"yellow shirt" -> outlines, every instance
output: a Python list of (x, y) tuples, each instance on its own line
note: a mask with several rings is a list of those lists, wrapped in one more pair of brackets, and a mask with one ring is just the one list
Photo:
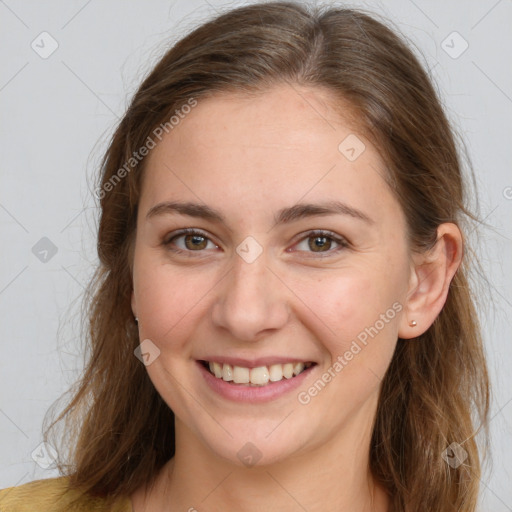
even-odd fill
[(69, 490), (67, 486), (68, 476), (34, 481), (25, 484), (0, 490), (0, 512), (132, 512), (131, 500), (125, 496), (114, 501), (106, 499), (92, 497), (77, 490)]

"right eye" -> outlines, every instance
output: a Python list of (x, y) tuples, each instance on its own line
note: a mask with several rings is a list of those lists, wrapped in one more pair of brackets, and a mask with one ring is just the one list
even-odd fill
[(218, 246), (212, 242), (206, 234), (195, 229), (187, 228), (171, 234), (170, 239), (169, 237), (164, 241), (164, 245), (169, 247), (170, 250), (180, 253), (202, 252), (206, 249), (218, 248)]

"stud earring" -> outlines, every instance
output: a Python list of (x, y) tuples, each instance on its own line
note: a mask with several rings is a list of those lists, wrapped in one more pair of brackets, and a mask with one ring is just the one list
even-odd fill
[(418, 323), (414, 320), (413, 320), (409, 322), (409, 324), (411, 327), (415, 327), (417, 324)]
[(138, 317), (134, 317), (136, 323), (138, 323)]

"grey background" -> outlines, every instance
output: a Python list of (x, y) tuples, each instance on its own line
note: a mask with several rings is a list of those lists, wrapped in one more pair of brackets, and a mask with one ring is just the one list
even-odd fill
[[(0, 0), (0, 50), (1, 56), (0, 95), (1, 184), (0, 191), (0, 292), (2, 356), (0, 360), (0, 488), (57, 475), (54, 470), (41, 468), (51, 461), (51, 448), (41, 451), (41, 425), (45, 411), (76, 379), (83, 363), (79, 332), (80, 297), (96, 262), (95, 244), (96, 208), (92, 193), (95, 173), (111, 132), (143, 76), (170, 45), (210, 15), (245, 2), (188, 0), (135, 2), (63, 1), (48, 2)], [(489, 226), (475, 239), (483, 266), (491, 284), (490, 292), (479, 292), (481, 316), (494, 391), (491, 426), (493, 463), (482, 480), (482, 511), (512, 511), (511, 473), (512, 469), (512, 352), (507, 317), (511, 314), (512, 208), (511, 138), (512, 132), (512, 4), (510, 0), (446, 1), (395, 0), (351, 3), (389, 17), (396, 27), (411, 39), (438, 85), (449, 115), (466, 140), (477, 177), (481, 216)], [(47, 59), (40, 56), (51, 49), (51, 43), (59, 46)]]

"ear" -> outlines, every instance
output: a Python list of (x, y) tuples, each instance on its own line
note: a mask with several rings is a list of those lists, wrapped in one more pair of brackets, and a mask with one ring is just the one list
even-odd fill
[[(433, 323), (441, 311), (446, 301), (451, 281), (460, 265), (463, 252), (463, 239), (460, 230), (455, 223), (443, 223), (438, 227), (436, 245), (426, 253), (414, 255), (408, 294), (398, 333), (399, 337), (403, 339), (408, 339), (416, 337), (424, 333)], [(410, 325), (413, 320), (417, 323), (414, 327)]]

